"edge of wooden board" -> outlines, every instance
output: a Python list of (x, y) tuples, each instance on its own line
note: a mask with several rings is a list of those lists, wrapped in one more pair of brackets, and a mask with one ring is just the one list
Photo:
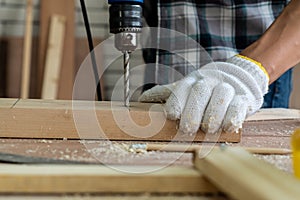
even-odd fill
[[(237, 133), (228, 133), (212, 134), (208, 135), (199, 130), (196, 135), (188, 135), (180, 133), (177, 129), (178, 122), (165, 119), (165, 115), (161, 104), (152, 104), (132, 103), (130, 110), (124, 107), (121, 102), (88, 102), (84, 101), (26, 100), (20, 100), (11, 108), (0, 108), (0, 137), (21, 138), (57, 138), (80, 139), (99, 139), (122, 140), (140, 141), (144, 140), (151, 141), (188, 141), (229, 142), (239, 142), (241, 138), (241, 132)], [(76, 104), (75, 109), (72, 109), (72, 105)]]
[(205, 158), (201, 159), (195, 155), (194, 166), (201, 172), (215, 185), (222, 191), (224, 192), (234, 199), (252, 200), (253, 199), (298, 199), (300, 194), (299, 188), (300, 186), (300, 181), (290, 174), (285, 173), (269, 163), (266, 162), (255, 157), (240, 147), (229, 147), (221, 149), (213, 149)]
[[(218, 192), (217, 188), (205, 179), (200, 172), (191, 167), (183, 167), (173, 166), (169, 167), (155, 166), (115, 166), (91, 165), (20, 165), (0, 164), (0, 177), (2, 181), (0, 183), (0, 194), (7, 193), (38, 194), (79, 193), (142, 193), (147, 192), (172, 193), (214, 193)], [(148, 173), (143, 173), (139, 174), (130, 172), (147, 171), (151, 171)]]
[(295, 109), (277, 108), (270, 108), (266, 109), (261, 109), (253, 115), (247, 118), (246, 121), (258, 121), (271, 120), (296, 119), (300, 119), (300, 110)]

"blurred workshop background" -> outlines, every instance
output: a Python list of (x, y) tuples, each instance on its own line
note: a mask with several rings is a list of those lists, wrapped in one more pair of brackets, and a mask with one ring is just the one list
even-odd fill
[[(33, 17), (32, 48), (30, 48), (31, 59), (30, 66), (30, 98), (41, 98), (42, 87), (46, 62), (47, 47), (50, 30), (50, 20), (51, 16), (56, 15), (64, 16), (65, 21), (64, 26), (65, 31), (64, 34), (63, 47), (61, 53), (61, 57), (55, 57), (60, 59), (59, 79), (56, 80), (57, 90), (57, 99), (71, 99), (74, 79), (79, 67), (89, 52), (85, 29), (79, 0), (33, 0)], [(26, 0), (0, 0), (0, 97), (19, 98), (21, 94), (22, 66), (24, 52), (24, 48), (23, 50), (26, 19)], [(108, 8), (107, 1), (101, 0), (85, 0), (86, 4), (95, 46), (110, 37), (108, 22)], [(102, 86), (105, 100), (110, 100), (112, 90), (116, 82), (123, 74), (122, 59), (121, 57), (111, 65), (102, 78)], [(294, 68), (294, 86), (290, 104), (290, 108), (300, 108), (300, 67)], [(141, 72), (130, 77), (132, 82), (138, 86), (142, 85), (145, 73)], [(132, 67), (143, 63), (142, 57), (140, 51), (135, 51), (132, 60)], [(112, 42), (110, 48), (106, 48), (105, 56), (96, 59), (107, 59), (113, 57), (110, 53), (111, 48), (115, 48)], [(123, 88), (116, 88), (121, 95)], [(122, 99), (120, 94), (120, 101)]]
[[(65, 35), (62, 53), (61, 63), (58, 84), (58, 90), (57, 99), (72, 99), (72, 92), (73, 82), (77, 71), (89, 52), (88, 43), (79, 0), (33, 0), (33, 24), (31, 57), (30, 88), (29, 98), (41, 98), (44, 70), (46, 64), (47, 40), (49, 36), (50, 19), (52, 15), (57, 14), (65, 17)], [(0, 97), (20, 98), (22, 73), (23, 47), (24, 41), (26, 10), (26, 0), (0, 0)], [(109, 18), (107, 1), (99, 0), (85, 0), (95, 46), (112, 35), (109, 34), (108, 22)], [(123, 74), (123, 68), (122, 59), (120, 56), (106, 71), (102, 79), (102, 84), (104, 99), (109, 100), (116, 81), (120, 79)], [(142, 63), (143, 61), (140, 51), (135, 51), (132, 57), (132, 67)], [(131, 78), (132, 84), (142, 84), (144, 73), (134, 74)], [(115, 47), (113, 41), (110, 48), (105, 52), (105, 56), (97, 59), (109, 59), (116, 56), (111, 54), (109, 50)], [(122, 88), (116, 88), (120, 93), (124, 92)]]

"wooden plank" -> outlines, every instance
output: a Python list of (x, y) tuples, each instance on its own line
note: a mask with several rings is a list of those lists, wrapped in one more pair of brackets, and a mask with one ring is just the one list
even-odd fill
[(26, 16), (25, 35), (24, 39), (23, 56), (22, 71), (21, 90), (21, 98), (26, 99), (29, 97), (30, 81), (31, 61), (32, 41), (32, 30), (33, 10), (33, 1), (31, 0), (27, 0), (26, 12)]
[(72, 93), (74, 77), (74, 51), (75, 47), (74, 34), (75, 25), (74, 24), (75, 20), (75, 16), (74, 12), (75, 4), (74, 0), (63, 0), (65, 1), (57, 0), (40, 0), (40, 22), (39, 45), (38, 65), (37, 76), (38, 80), (37, 87), (37, 96), (41, 96), (42, 84), (43, 76), (44, 72), (44, 68), (46, 53), (46, 48), (48, 36), (50, 18), (53, 14), (57, 14), (65, 16), (67, 22), (65, 35), (67, 35), (64, 41), (64, 48), (63, 53), (61, 74), (59, 84), (58, 99), (72, 99)]
[(18, 100), (19, 102), (19, 99), (9, 98), (0, 98), (0, 108), (12, 108), (15, 104), (15, 102), (16, 104)]
[(256, 200), (267, 199), (295, 199), (299, 199), (300, 193), (300, 182), (294, 177), (279, 170), (273, 166), (263, 161), (256, 158), (241, 148), (227, 148), (223, 149), (215, 149), (207, 156), (202, 159), (195, 155), (195, 167), (199, 170), (214, 184), (221, 190), (235, 199), (247, 200), (258, 199)]
[(6, 76), (7, 82), (7, 87), (6, 89), (7, 97), (15, 98), (19, 98), (20, 97), (21, 83), (21, 68), (22, 64), (23, 48), (23, 38), (14, 38), (12, 39), (10, 38), (6, 40), (8, 41), (7, 48), (7, 78)]
[(2, 98), (7, 97), (6, 86), (7, 88), (7, 71), (8, 65), (7, 67), (8, 53), (8, 41), (3, 39), (0, 39), (0, 64), (1, 62), (0, 69), (0, 97)]
[[(177, 129), (177, 122), (165, 119), (165, 115), (161, 104), (151, 104), (133, 103), (129, 110), (123, 106), (123, 102), (94, 102), (82, 101), (28, 100), (21, 100), (11, 109), (0, 108), (0, 121), (6, 125), (0, 127), (0, 137), (33, 138), (44, 138), (97, 139), (126, 140), (172, 141), (206, 141), (239, 142), (241, 137), (241, 133), (221, 133), (219, 138), (218, 135), (208, 135), (212, 137), (207, 137), (200, 129), (196, 135), (188, 135), (180, 133)], [(72, 103), (77, 105), (76, 109), (72, 109)], [(76, 121), (76, 128), (74, 121)]]
[[(23, 51), (23, 38), (15, 37), (5, 37), (0, 40), (1, 49), (0, 50), (0, 57), (3, 56), (0, 59), (2, 64), (0, 68), (0, 88), (6, 86), (3, 90), (5, 90), (2, 97), (20, 98), (21, 76), (21, 71)], [(35, 98), (40, 98), (42, 94), (36, 95), (38, 86), (41, 90), (41, 85), (38, 85), (37, 78), (37, 68), (38, 52), (38, 38), (34, 36), (32, 43), (31, 75), (30, 86), (30, 97)], [(75, 40), (76, 46), (75, 50), (76, 54), (76, 65), (78, 69), (81, 64), (88, 53), (88, 47), (82, 47), (82, 44), (87, 44), (86, 38), (78, 38)], [(99, 43), (100, 39), (96, 39), (94, 44)], [(97, 57), (98, 60), (102, 59)], [(0, 92), (1, 93), (1, 88)]]
[[(21, 85), (21, 80), (22, 68), (21, 70), (23, 55), (23, 44), (24, 38), (16, 37), (8, 37), (6, 38), (8, 46), (7, 51), (7, 69), (6, 77), (7, 81), (6, 88), (6, 96), (12, 98), (18, 98), (20, 97)], [(30, 77), (36, 77), (37, 61), (37, 57), (38, 53), (37, 44), (38, 41), (36, 37), (33, 37), (32, 43), (31, 66), (31, 72)], [(37, 98), (36, 94), (35, 93), (35, 89), (37, 86), (36, 78), (31, 78), (30, 83), (30, 94), (29, 96), (33, 98)]]
[(255, 136), (263, 136), (261, 137), (267, 136), (278, 137), (282, 136), (289, 137), (294, 130), (300, 126), (300, 120), (298, 119), (278, 119), (276, 120), (269, 120), (249, 121), (245, 122), (243, 126), (243, 136), (250, 136), (248, 137)]
[[(140, 151), (142, 153), (135, 153), (129, 150), (129, 146), (134, 142), (116, 141), (110, 142), (98, 140), (89, 140), (85, 141), (77, 140), (64, 140), (42, 139), (6, 139), (0, 138), (0, 152), (3, 153), (15, 154), (34, 157), (39, 157), (72, 161), (92, 163), (98, 163), (100, 158), (102, 163), (129, 165), (168, 165), (171, 163), (174, 165), (179, 165), (192, 166), (192, 154), (187, 152), (183, 154), (181, 153), (153, 151), (150, 152)], [(257, 138), (247, 138), (247, 143), (235, 143), (234, 146), (251, 147), (267, 148), (268, 147), (273, 148), (277, 147), (288, 148), (290, 142), (290, 138), (274, 137), (275, 138), (266, 137), (264, 138), (258, 138), (263, 141), (260, 144), (255, 142)], [(264, 158), (269, 161), (280, 169), (292, 173), (292, 164), (290, 155), (263, 155), (259, 158)], [(166, 145), (168, 142), (153, 142), (147, 141), (147, 144), (159, 144)], [(264, 141), (268, 141), (270, 143), (264, 143)], [(243, 136), (242, 141), (246, 139)], [(182, 144), (182, 142), (178, 142), (177, 144)], [(169, 144), (168, 147), (173, 145)]]
[(251, 116), (246, 119), (246, 121), (251, 121), (268, 120), (273, 120), (292, 119), (300, 119), (300, 110), (296, 109), (289, 109), (281, 108), (277, 108), (275, 109), (260, 109), (256, 114)]
[(42, 93), (42, 99), (57, 99), (59, 85), (62, 57), (63, 47), (65, 35), (65, 31), (66, 19), (64, 16), (58, 15), (53, 15), (51, 17), (49, 37), (47, 48), (46, 62), (45, 67), (43, 84)]
[(250, 135), (252, 136), (247, 135), (243, 135), (240, 143), (236, 144), (233, 144), (234, 146), (239, 145), (245, 147), (263, 147), (276, 148), (291, 149), (290, 146), (290, 135), (288, 136), (264, 136)]
[(222, 194), (217, 194), (208, 197), (207, 195), (199, 194), (164, 194), (152, 194), (144, 193), (142, 194), (118, 194), (120, 195), (112, 194), (104, 194), (82, 195), (71, 195), (73, 194), (65, 195), (60, 195), (56, 196), (50, 195), (25, 195), (21, 196), (15, 195), (9, 195), (9, 197), (6, 196), (8, 195), (2, 195), (0, 196), (0, 200), (68, 200), (72, 199), (77, 200), (103, 200), (101, 199), (110, 200), (135, 200), (139, 199), (146, 200), (226, 200)]
[[(159, 144), (153, 144), (149, 143), (151, 144), (135, 144), (131, 145), (131, 149), (138, 152), (138, 151), (142, 150), (151, 151), (155, 151), (176, 152), (194, 152), (199, 149), (203, 148), (212, 149), (221, 148), (218, 146), (212, 146), (204, 145), (206, 146), (196, 145), (192, 145), (172, 144), (165, 145)], [(276, 155), (274, 154), (281, 155), (288, 155), (292, 153), (290, 149), (279, 148), (255, 147), (244, 147), (245, 150), (251, 153), (256, 154), (264, 154), (269, 155), (271, 154)]]
[[(202, 174), (190, 167), (172, 167), (150, 166), (113, 166), (109, 167), (98, 165), (18, 165), (0, 164), (0, 193), (42, 194), (77, 193), (141, 193), (145, 192), (162, 193), (215, 193), (219, 191), (213, 185), (203, 178)], [(132, 173), (139, 172), (149, 171), (151, 173)]]

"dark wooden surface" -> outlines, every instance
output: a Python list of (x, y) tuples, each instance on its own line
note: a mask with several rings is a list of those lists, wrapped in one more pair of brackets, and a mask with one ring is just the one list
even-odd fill
[[(0, 139), (0, 152), (17, 154), (29, 156), (42, 157), (91, 163), (118, 164), (129, 164), (137, 165), (141, 164), (158, 165), (163, 165), (172, 163), (178, 165), (192, 165), (192, 154), (188, 153), (152, 152), (133, 153), (127, 150), (132, 143), (144, 143), (142, 142), (114, 141), (84, 140), (66, 140), (26, 139)], [(277, 120), (275, 121), (258, 121), (246, 122), (244, 125), (242, 139), (240, 143), (229, 143), (227, 144), (233, 146), (252, 147), (261, 147), (290, 148), (290, 136), (295, 128), (300, 126), (300, 120)], [(291, 157), (288, 155), (269, 155), (261, 156), (257, 156), (269, 162), (290, 173), (292, 172), (291, 161)], [(155, 142), (161, 144), (168, 144), (161, 142)]]

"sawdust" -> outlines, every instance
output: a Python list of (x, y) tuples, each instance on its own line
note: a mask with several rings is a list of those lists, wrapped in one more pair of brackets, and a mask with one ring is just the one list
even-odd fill
[(258, 158), (259, 159), (263, 160), (278, 168), (279, 169), (288, 173), (293, 173), (292, 162), (292, 160), (291, 155), (259, 155), (255, 154), (254, 156)]
[(49, 140), (44, 139), (40, 140), (38, 140), (42, 143), (47, 143), (52, 144), (53, 142), (53, 140)]
[(274, 121), (271, 121), (263, 123), (262, 121), (255, 121), (247, 122), (247, 124), (244, 124), (243, 133), (245, 135), (253, 135), (260, 136), (258, 135), (265, 136), (282, 136), (282, 137), (286, 136), (290, 136), (296, 128), (300, 126), (300, 121), (298, 120), (278, 120)]
[(99, 142), (87, 141), (81, 141), (81, 143), (85, 145), (87, 147), (87, 151), (95, 158), (101, 162), (110, 163), (114, 161), (118, 162), (115, 164), (120, 164), (128, 162), (129, 159), (136, 160), (144, 159), (148, 159), (148, 157), (152, 155), (153, 152), (146, 152), (140, 153), (142, 152), (133, 151), (130, 147), (131, 144), (129, 143), (106, 142), (105, 141), (100, 143)]
[(107, 164), (121, 164), (125, 165), (127, 164), (132, 165), (130, 164), (139, 165), (164, 165), (175, 164), (179, 165), (192, 166), (192, 154), (175, 153), (165, 152), (149, 151), (136, 149), (131, 149), (131, 146), (136, 142), (126, 142), (94, 141), (84, 141), (79, 142), (87, 148), (87, 152), (90, 154), (89, 157), (93, 157), (96, 161)]

